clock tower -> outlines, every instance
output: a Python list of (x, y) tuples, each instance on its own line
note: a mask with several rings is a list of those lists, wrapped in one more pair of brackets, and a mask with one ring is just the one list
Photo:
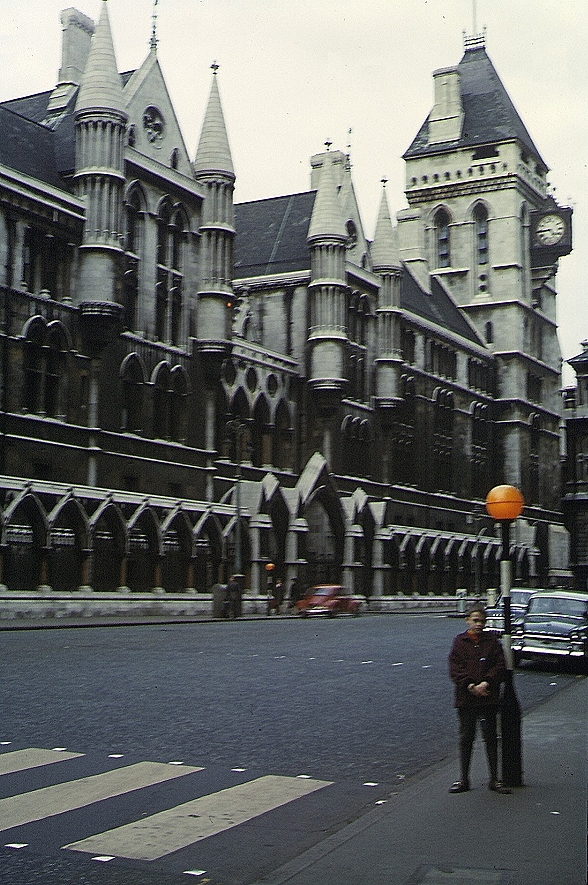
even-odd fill
[(557, 511), (559, 504), (559, 447), (561, 360), (556, 321), (556, 274), (559, 258), (571, 251), (571, 209), (559, 206), (549, 194), (546, 165), (504, 87), (486, 51), (485, 34), (465, 38), (465, 52), (458, 66), (434, 71), (434, 106), (405, 154), (407, 208), (398, 215), (400, 258), (414, 269), (422, 283), (431, 273), (443, 284), (477, 330), (484, 343), (498, 358), (496, 417), (505, 474), (498, 479), (520, 488), (527, 502)]

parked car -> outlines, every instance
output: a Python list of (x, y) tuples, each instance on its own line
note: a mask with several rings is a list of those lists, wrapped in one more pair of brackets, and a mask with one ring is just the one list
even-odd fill
[(588, 593), (571, 592), (545, 592), (531, 596), (522, 624), (513, 631), (512, 646), (515, 665), (524, 659), (571, 660), (580, 660), (585, 666), (588, 661)]
[(359, 616), (361, 612), (364, 601), (363, 597), (353, 596), (349, 594), (345, 587), (338, 585), (318, 585), (311, 588), (302, 599), (297, 602), (296, 607), (302, 618), (312, 615), (324, 615), (330, 617), (343, 613)]
[[(536, 589), (518, 587), (511, 589), (511, 631), (517, 626), (522, 623), (527, 607), (529, 601), (532, 596), (540, 591)], [(496, 632), (501, 634), (504, 630), (504, 602), (502, 594), (497, 600), (494, 606), (487, 609), (486, 629)]]

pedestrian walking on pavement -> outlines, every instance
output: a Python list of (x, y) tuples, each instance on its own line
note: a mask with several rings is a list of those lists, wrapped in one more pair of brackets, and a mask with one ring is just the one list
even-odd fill
[(300, 598), (300, 591), (297, 577), (293, 577), (290, 584), (289, 593), (289, 604), (290, 608), (295, 609), (296, 605)]
[(283, 584), (281, 579), (277, 579), (274, 590), (275, 604), (275, 609), (277, 614), (279, 614), (281, 610), (281, 606), (283, 602), (284, 596), (284, 589)]
[(227, 617), (230, 619), (235, 619), (239, 613), (239, 609), (240, 587), (236, 576), (232, 575), (227, 586), (227, 599), (228, 603), (227, 608)]
[(483, 605), (477, 604), (470, 607), (466, 614), (467, 630), (455, 637), (449, 657), (449, 674), (455, 686), (455, 702), (459, 723), (459, 740), (461, 779), (452, 785), (449, 792), (460, 793), (470, 791), (469, 770), (478, 721), (482, 732), (490, 777), (489, 789), (502, 794), (511, 793), (499, 780), (498, 771), (497, 717), (500, 703), (500, 688), (506, 677), (506, 665), (500, 641), (494, 633), (485, 631), (486, 613)]

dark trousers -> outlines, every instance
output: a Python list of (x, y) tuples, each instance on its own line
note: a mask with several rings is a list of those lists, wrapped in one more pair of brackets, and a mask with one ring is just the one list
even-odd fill
[(486, 752), (488, 767), (491, 780), (498, 780), (497, 719), (498, 710), (494, 707), (484, 708), (458, 708), (461, 780), (469, 783), (469, 773), (471, 758), (477, 727), (479, 721)]

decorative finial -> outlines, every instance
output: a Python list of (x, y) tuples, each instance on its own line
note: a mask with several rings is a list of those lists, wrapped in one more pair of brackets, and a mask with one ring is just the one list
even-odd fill
[(472, 19), (473, 29), (471, 37), (467, 35), (465, 29), (463, 30), (464, 48), (467, 51), (481, 48), (485, 48), (486, 36), (486, 28), (485, 25), (481, 33), (478, 33), (477, 16), (477, 0), (472, 0)]
[(212, 70), (215, 77), (220, 66), (216, 61), (212, 61), (214, 62), (210, 66)]
[(388, 179), (384, 176), (383, 176), (381, 180), (384, 190), (385, 189), (387, 184)]
[(157, 10), (158, 0), (154, 0), (153, 6), (152, 23), (152, 30), (150, 42), (150, 48), (152, 51), (156, 51), (158, 42), (157, 35)]
[(327, 139), (324, 144), (327, 149), (329, 152), (332, 145), (332, 141), (328, 139)]

